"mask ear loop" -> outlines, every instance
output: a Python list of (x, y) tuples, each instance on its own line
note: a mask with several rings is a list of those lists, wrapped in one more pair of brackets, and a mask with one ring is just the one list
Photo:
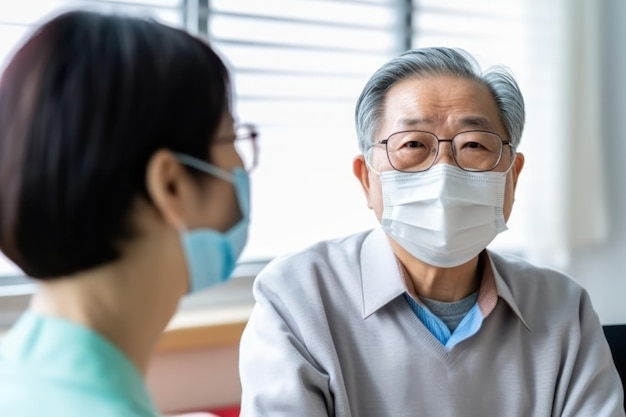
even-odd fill
[(512, 148), (513, 157), (509, 167), (506, 171), (503, 172), (504, 175), (508, 175), (508, 174), (511, 170), (514, 165), (517, 156), (517, 152)]
[[(235, 183), (235, 179), (232, 173), (194, 157), (181, 153), (175, 153), (176, 158), (183, 164), (196, 169), (209, 175), (212, 175), (234, 185)], [(181, 222), (177, 227), (180, 234), (182, 235), (190, 231), (190, 230), (184, 222)]]
[(179, 161), (185, 165), (189, 166), (204, 172), (210, 175), (212, 175), (232, 184), (234, 184), (234, 179), (233, 174), (223, 169), (191, 156), (185, 154), (179, 153), (175, 153), (175, 155)]
[(376, 144), (373, 144), (368, 147), (364, 156), (366, 167), (380, 177), (381, 176), (381, 172), (377, 171), (372, 165), (370, 160), (371, 158), (371, 152), (373, 148)]

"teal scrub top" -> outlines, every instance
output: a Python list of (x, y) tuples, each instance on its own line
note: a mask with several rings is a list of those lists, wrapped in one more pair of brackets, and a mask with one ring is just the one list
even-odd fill
[(62, 319), (38, 315), (27, 311), (0, 341), (0, 416), (5, 417), (153, 417), (159, 414), (151, 399), (141, 376), (136, 368), (122, 352), (94, 331)]

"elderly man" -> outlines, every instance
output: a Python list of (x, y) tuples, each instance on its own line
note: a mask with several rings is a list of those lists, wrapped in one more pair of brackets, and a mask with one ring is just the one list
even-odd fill
[(598, 319), (586, 292), (568, 277), (485, 249), (497, 234), (504, 231), (513, 205), (515, 187), (525, 159), (517, 150), (524, 126), (524, 102), (515, 80), (506, 70), (497, 67), (482, 74), (474, 60), (465, 51), (443, 48), (428, 48), (408, 51), (380, 68), (366, 84), (356, 106), (356, 122), (361, 152), (352, 167), (382, 227), (339, 240), (321, 242), (304, 251), (276, 259), (256, 279), (254, 293), (257, 302), (241, 342), (242, 416), (310, 416), (375, 417), (420, 416), (624, 416), (622, 388)]

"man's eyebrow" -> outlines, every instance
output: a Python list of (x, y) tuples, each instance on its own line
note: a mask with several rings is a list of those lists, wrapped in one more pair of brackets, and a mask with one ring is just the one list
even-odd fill
[(432, 119), (426, 118), (403, 118), (399, 120), (399, 124), (403, 127), (409, 127), (409, 128), (421, 125), (427, 124), (431, 124), (433, 123)]
[[(495, 127), (488, 117), (480, 116), (465, 116), (455, 120), (454, 125), (461, 129), (477, 129), (495, 132)], [(426, 117), (425, 118), (415, 117), (417, 118), (409, 117), (399, 119), (398, 123), (401, 129), (427, 129), (429, 126), (432, 127), (434, 123), (433, 119)]]
[(479, 116), (470, 116), (468, 117), (464, 117), (458, 120), (458, 124), (462, 126), (474, 127), (491, 131), (496, 131), (493, 125), (489, 119), (485, 117)]

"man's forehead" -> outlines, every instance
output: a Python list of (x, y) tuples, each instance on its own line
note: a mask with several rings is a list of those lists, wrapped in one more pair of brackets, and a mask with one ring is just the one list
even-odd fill
[(480, 129), (505, 133), (502, 126), (498, 107), (492, 94), (488, 87), (476, 80), (455, 76), (433, 76), (422, 78), (410, 78), (399, 81), (390, 88), (386, 95), (381, 130), (385, 127), (393, 129), (431, 129), (445, 123), (462, 128)]

